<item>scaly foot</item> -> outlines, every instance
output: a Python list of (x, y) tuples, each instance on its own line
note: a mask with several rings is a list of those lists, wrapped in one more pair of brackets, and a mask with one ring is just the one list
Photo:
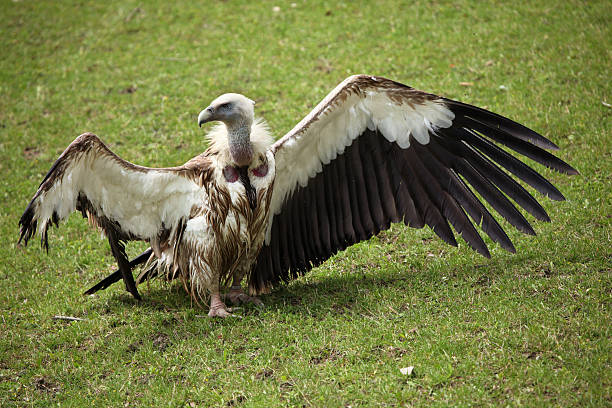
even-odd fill
[(210, 317), (219, 317), (223, 318), (227, 317), (232, 316), (231, 312), (231, 308), (227, 308), (221, 299), (219, 294), (217, 293), (211, 295), (211, 299), (210, 308), (208, 315)]
[(258, 306), (263, 306), (264, 304), (258, 297), (254, 297), (250, 296), (243, 291), (241, 286), (231, 286), (230, 290), (227, 294), (223, 295), (224, 298), (229, 300), (234, 305), (242, 303), (252, 303)]

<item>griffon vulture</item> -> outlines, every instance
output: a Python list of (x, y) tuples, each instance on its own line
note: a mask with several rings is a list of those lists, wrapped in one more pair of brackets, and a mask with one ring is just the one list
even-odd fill
[[(487, 257), (491, 256), (475, 225), (479, 226), (491, 239), (510, 252), (516, 251), (507, 234), (481, 201), (485, 201), (513, 226), (527, 234), (536, 234), (512, 200), (538, 220), (550, 221), (543, 207), (515, 178), (554, 200), (564, 200), (563, 194), (541, 175), (506, 151), (502, 146), (559, 172), (576, 175), (578, 171), (545, 150), (559, 149), (551, 141), (524, 126), (487, 110), (421, 91), (382, 77), (355, 75), (344, 80), (286, 135), (274, 142), (264, 122), (254, 118), (254, 102), (239, 94), (223, 94), (198, 115), (198, 125), (213, 121), (223, 122), (210, 130), (208, 150), (181, 166), (168, 168), (148, 168), (134, 165), (113, 154), (96, 135), (85, 133), (72, 142), (52, 166), (20, 219), (20, 240), (26, 244), (37, 229), (41, 235), (41, 244), (48, 249), (48, 229), (77, 209), (106, 234), (120, 270), (86, 292), (91, 293), (123, 278), (129, 292), (139, 298), (131, 268), (148, 260), (138, 282), (156, 275), (181, 279), (194, 299), (210, 299), (210, 316), (226, 316), (231, 314), (219, 292), (231, 281), (228, 300), (261, 302), (242, 291), (241, 282), (246, 275), (251, 296), (265, 292), (277, 283), (295, 278), (352, 244), (367, 239), (398, 221), (417, 229), (427, 225), (445, 242), (457, 246), (452, 227), (474, 250)], [(129, 240), (147, 241), (151, 248), (130, 263), (126, 257), (124, 245)]]

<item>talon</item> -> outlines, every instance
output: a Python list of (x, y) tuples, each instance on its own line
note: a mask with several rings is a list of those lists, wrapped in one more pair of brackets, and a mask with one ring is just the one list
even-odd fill
[(231, 303), (235, 305), (243, 303), (252, 303), (258, 306), (263, 306), (263, 302), (257, 297), (253, 297), (248, 295), (243, 291), (241, 287), (234, 287), (233, 285), (229, 292), (229, 293), (223, 295), (223, 299), (228, 299)]
[(233, 316), (231, 313), (232, 309), (227, 307), (223, 302), (220, 297), (218, 293), (211, 295), (211, 300), (210, 309), (208, 315), (210, 317), (219, 317), (223, 318)]
[(222, 307), (219, 307), (215, 308), (211, 308), (208, 314), (209, 317), (219, 317), (223, 318), (233, 316), (231, 313), (231, 308)]

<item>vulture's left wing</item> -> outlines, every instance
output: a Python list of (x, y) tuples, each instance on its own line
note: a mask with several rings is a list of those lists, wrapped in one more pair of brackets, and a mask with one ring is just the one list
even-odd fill
[(473, 192), (472, 188), (511, 224), (524, 233), (535, 234), (529, 223), (510, 201), (508, 197), (539, 220), (550, 221), (545, 210), (508, 172), (554, 200), (564, 200), (563, 195), (545, 178), (500, 147), (502, 145), (548, 167), (567, 174), (577, 174), (575, 169), (543, 149), (558, 149), (553, 143), (530, 129), (499, 115), (476, 107), (423, 92), (384, 78), (361, 75), (349, 77), (335, 89), (291, 131), (272, 146), (276, 161), (276, 177), (271, 206), (271, 218), (264, 246), (251, 273), (250, 284), (252, 291), (260, 292), (280, 281), (287, 281), (319, 264), (347, 246), (369, 238), (394, 222), (403, 221), (416, 229), (428, 224), (438, 236), (451, 245), (457, 245), (450, 224), (473, 249), (489, 258), (487, 247), (473, 225), (479, 225), (486, 234), (508, 251), (515, 252), (513, 244), (499, 224)]

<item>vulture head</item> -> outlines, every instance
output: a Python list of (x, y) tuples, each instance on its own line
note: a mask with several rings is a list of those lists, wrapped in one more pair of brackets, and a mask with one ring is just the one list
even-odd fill
[(205, 123), (213, 121), (220, 121), (226, 124), (229, 129), (246, 123), (251, 124), (254, 117), (254, 111), (253, 107), (255, 102), (248, 98), (240, 94), (228, 93), (220, 96), (213, 101), (207, 108), (200, 112), (198, 119), (198, 124), (200, 127)]
[(224, 123), (227, 128), (230, 157), (234, 161), (237, 166), (248, 166), (251, 162), (253, 158), (253, 148), (250, 139), (251, 126), (254, 119), (254, 101), (240, 94), (228, 93), (220, 96), (213, 101), (208, 107), (201, 111), (198, 117), (198, 124), (200, 127), (205, 123), (213, 121), (219, 121)]

